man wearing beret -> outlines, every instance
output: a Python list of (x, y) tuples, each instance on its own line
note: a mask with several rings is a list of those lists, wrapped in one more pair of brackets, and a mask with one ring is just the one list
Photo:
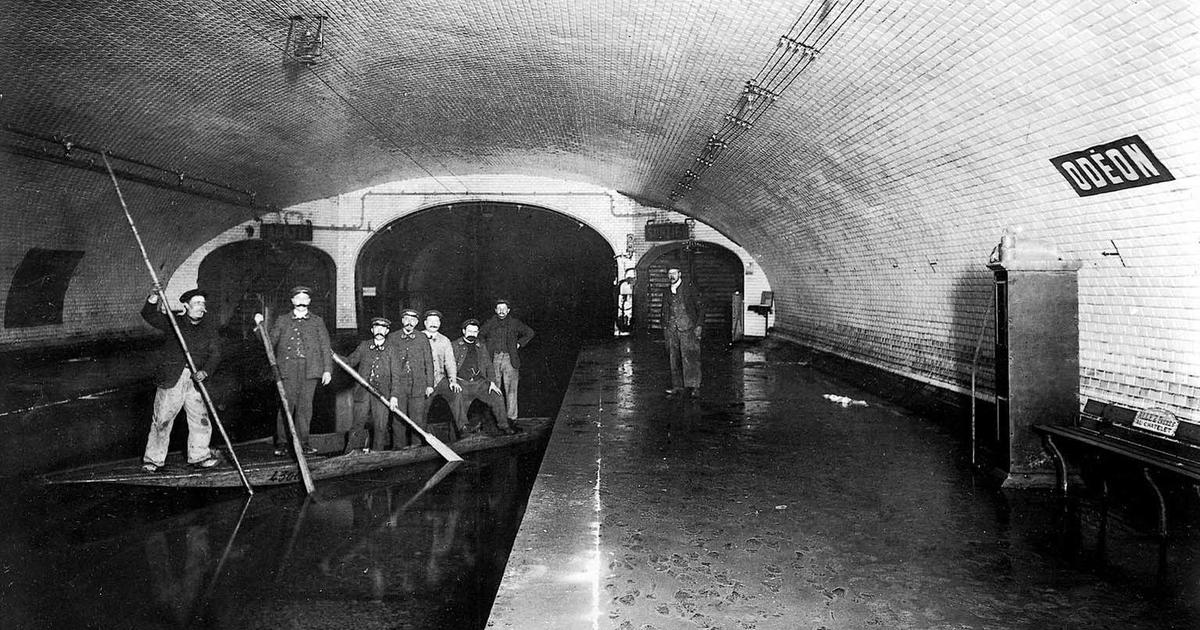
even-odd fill
[[(207, 408), (196, 384), (205, 380), (216, 368), (221, 358), (219, 339), (214, 322), (205, 318), (207, 293), (193, 288), (179, 297), (185, 308), (184, 312), (167, 314), (166, 304), (159, 304), (158, 292), (150, 294), (140, 313), (147, 323), (167, 333), (170, 338), (155, 355), (154, 381), (157, 388), (153, 405), (152, 423), (143, 457), (143, 470), (154, 473), (165, 464), (173, 422), (181, 409), (185, 411), (188, 425), (187, 462), (199, 468), (209, 468), (219, 463), (210, 447), (212, 431)], [(168, 317), (174, 317), (198, 371), (193, 375)]]
[[(391, 405), (397, 407), (406, 383), (402, 358), (388, 338), (391, 322), (387, 318), (377, 317), (371, 321), (372, 339), (362, 341), (346, 360), (347, 364), (355, 368), (364, 379), (381, 394), (389, 398)], [(360, 386), (355, 389), (353, 396), (353, 418), (345, 452), (350, 453), (358, 451), (364, 452), (385, 450), (389, 445), (388, 433), (390, 408), (365, 388)], [(368, 425), (371, 440), (368, 447)]]
[(480, 325), (477, 319), (469, 319), (463, 322), (462, 336), (454, 342), (453, 348), (459, 381), (463, 390), (457, 397), (457, 404), (454, 408), (455, 420), (460, 433), (478, 429), (482, 427), (467, 427), (469, 407), (476, 400), (482, 400), (491, 408), (498, 428), (501, 432), (511, 434), (519, 431), (507, 418), (503, 396), (495, 378), (488, 348), (479, 338)]
[(511, 426), (518, 417), (518, 396), (520, 360), (519, 349), (528, 345), (535, 333), (531, 328), (510, 314), (510, 305), (507, 299), (497, 299), (495, 306), (495, 316), (484, 323), (480, 330), (480, 340), (491, 350), (494, 374), (497, 382), (503, 389), (507, 405), (507, 420)]
[(425, 413), (426, 418), (435, 398), (440, 397), (446, 401), (453, 412), (456, 404), (456, 398), (462, 390), (457, 378), (457, 367), (454, 357), (453, 344), (447, 337), (439, 332), (442, 319), (442, 312), (435, 310), (427, 310), (423, 317), (424, 328), (423, 333), (429, 340), (434, 366), (434, 391), (426, 400)]
[[(404, 309), (401, 316), (402, 328), (395, 336), (397, 350), (403, 358), (407, 380), (404, 395), (400, 396), (399, 409), (417, 425), (426, 428), (425, 413), (427, 407), (426, 400), (434, 392), (434, 364), (430, 344), (426, 336), (416, 331), (419, 315), (414, 309)], [(393, 448), (419, 443), (419, 437), (399, 418), (393, 418)]]
[[(306, 453), (316, 453), (309, 443), (313, 396), (318, 383), (328, 385), (331, 380), (332, 359), (330, 339), (322, 318), (309, 312), (312, 290), (305, 286), (296, 286), (291, 291), (292, 312), (278, 317), (270, 328), (270, 339), (273, 345), (288, 404), (292, 411), (298, 439)], [(282, 409), (278, 413), (275, 440), (275, 455), (284, 455), (288, 452), (290, 443), (285, 416)], [(256, 313), (255, 322), (261, 324), (264, 316)]]

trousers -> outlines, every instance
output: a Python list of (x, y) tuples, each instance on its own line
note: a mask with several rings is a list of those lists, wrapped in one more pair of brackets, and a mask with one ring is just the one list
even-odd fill
[(160, 466), (164, 465), (169, 446), (170, 435), (175, 420), (181, 409), (185, 410), (188, 426), (187, 451), (187, 462), (192, 463), (203, 461), (211, 456), (210, 446), (212, 430), (207, 410), (200, 393), (191, 377), (190, 369), (184, 368), (175, 384), (169, 388), (157, 388), (153, 404), (152, 421), (143, 458), (144, 462), (150, 463)]

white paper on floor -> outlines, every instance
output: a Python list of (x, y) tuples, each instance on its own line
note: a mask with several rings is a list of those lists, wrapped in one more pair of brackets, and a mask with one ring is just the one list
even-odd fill
[(830, 394), (824, 394), (823, 398), (827, 399), (844, 407), (855, 406), (868, 406), (867, 402), (863, 400), (855, 400), (845, 396)]

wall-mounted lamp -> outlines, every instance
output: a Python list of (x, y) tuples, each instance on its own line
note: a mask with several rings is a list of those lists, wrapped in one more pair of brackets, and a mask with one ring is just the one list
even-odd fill
[(323, 52), (323, 24), (327, 16), (319, 15), (307, 19), (303, 16), (294, 16), (290, 18), (288, 35), (284, 52), (294, 60), (305, 66), (315, 65)]

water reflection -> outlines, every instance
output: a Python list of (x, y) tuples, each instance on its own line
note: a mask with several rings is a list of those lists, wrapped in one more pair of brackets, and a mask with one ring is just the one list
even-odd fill
[(483, 628), (545, 443), (480, 454), (463, 463), (425, 466), (322, 483), (310, 498), (297, 488), (264, 489), (252, 497), (234, 499), (231, 493), (194, 493), (138, 488), (42, 488), (22, 490), (19, 516), (0, 526), (0, 565), (5, 579), (0, 584), (0, 628), (146, 628), (345, 627)]

